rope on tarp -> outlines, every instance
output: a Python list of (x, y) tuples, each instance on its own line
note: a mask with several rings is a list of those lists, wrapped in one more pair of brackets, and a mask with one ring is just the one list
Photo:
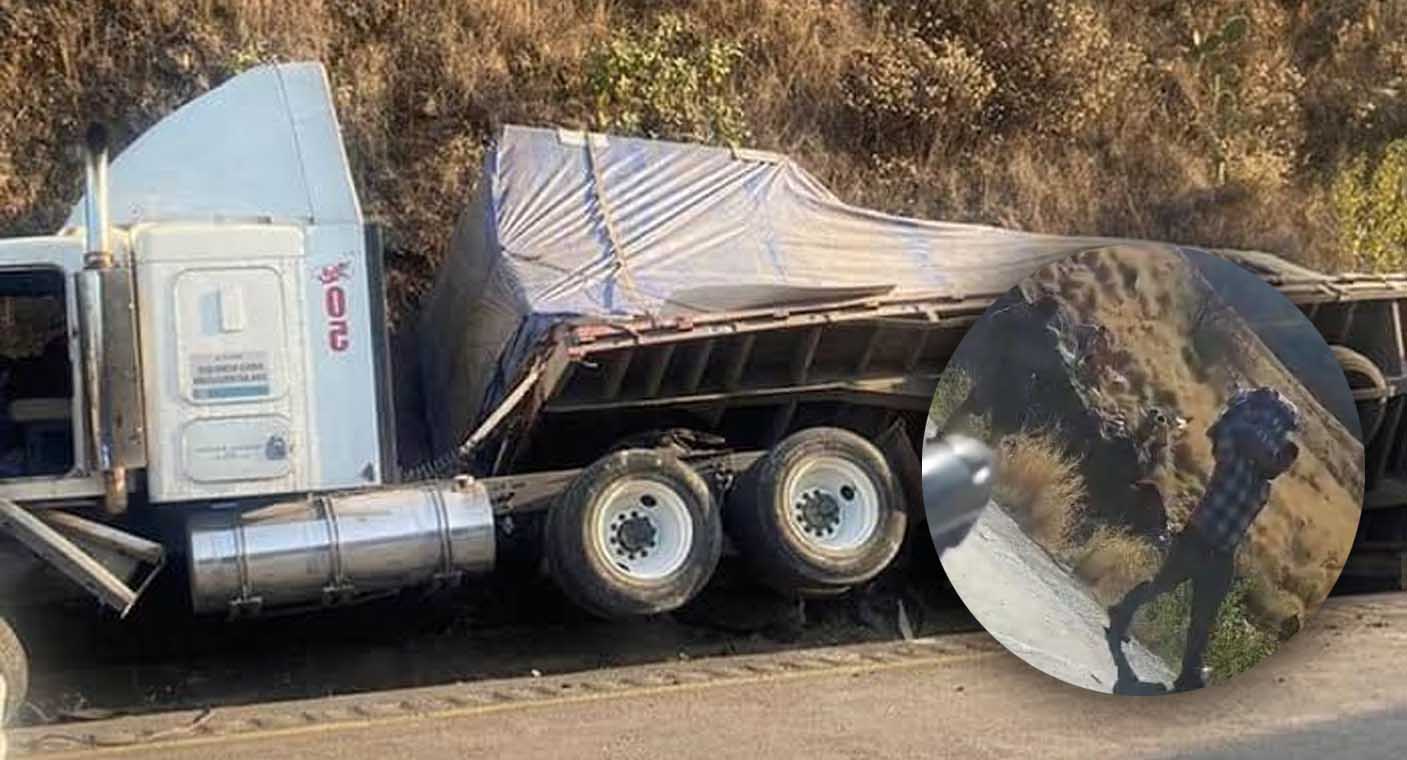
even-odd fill
[(612, 254), (620, 274), (620, 282), (641, 308), (647, 308), (641, 299), (628, 263), (628, 256), (616, 226), (610, 203), (606, 193), (604, 178), (595, 151), (592, 137), (589, 133), (584, 141), (585, 154), (592, 179), (593, 189), (600, 208)]

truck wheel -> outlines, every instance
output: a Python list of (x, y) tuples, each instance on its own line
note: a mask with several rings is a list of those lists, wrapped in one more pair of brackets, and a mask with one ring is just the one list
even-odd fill
[(1371, 442), (1384, 418), (1387, 402), (1391, 395), (1390, 387), (1380, 368), (1368, 357), (1345, 346), (1331, 345), (1331, 351), (1342, 367), (1358, 406), (1364, 444)]
[(0, 704), (0, 726), (7, 724), (16, 716), (26, 697), (28, 684), (28, 666), (26, 654), (18, 638), (4, 620), (0, 618), (0, 681), (3, 681), (3, 704)]
[(548, 568), (564, 592), (583, 609), (604, 619), (665, 613), (683, 606), (703, 589), (718, 565), (722, 543), (721, 517), (705, 480), (671, 453), (653, 450), (633, 449), (611, 453), (580, 473), (548, 513), (546, 528)]
[(872, 443), (844, 429), (817, 427), (798, 432), (783, 441), (748, 470), (732, 490), (724, 517), (730, 536), (766, 582), (781, 591), (806, 595), (829, 595), (871, 580), (887, 567), (900, 550), (908, 522), (900, 487), (886, 458)]

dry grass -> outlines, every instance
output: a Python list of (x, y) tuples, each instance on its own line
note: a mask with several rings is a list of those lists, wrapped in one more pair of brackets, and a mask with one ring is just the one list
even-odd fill
[(1078, 551), (1074, 559), (1074, 572), (1089, 585), (1098, 599), (1105, 605), (1112, 604), (1137, 584), (1150, 578), (1157, 569), (1160, 557), (1155, 547), (1146, 539), (1128, 531), (1115, 529), (1106, 526), (1098, 528)]
[[(734, 113), (753, 144), (789, 152), (849, 200), (890, 211), (1061, 233), (1099, 233), (1272, 250), (1327, 267), (1358, 265), (1343, 250), (1330, 188), (1337, 169), (1407, 133), (1407, 0), (1363, 0), (1317, 5), (1277, 0), (1178, 0), (1152, 8), (1100, 0), (1017, 3), (971, 0), (939, 4), (909, 0), (669, 0), (364, 0), (360, 2), (13, 0), (0, 6), (0, 164), (0, 234), (45, 233), (56, 227), (79, 188), (79, 162), (69, 149), (92, 116), (113, 122), (123, 143), (182, 103), (240, 70), (263, 61), (317, 58), (329, 64), (358, 183), (371, 213), (391, 224), (393, 301), (413, 306), (445, 245), (453, 215), (472, 188), (486, 141), (502, 121), (581, 126), (660, 123), (679, 133), (695, 132), (699, 120)], [(643, 105), (628, 92), (602, 93), (592, 65), (614, 46), (648, 45), (664, 13), (681, 20), (689, 46), (738, 54), (719, 71), (684, 75), (702, 91)], [(655, 75), (646, 64), (616, 83), (627, 90)]]
[(1077, 461), (1067, 454), (1057, 435), (1047, 431), (1028, 430), (1003, 437), (997, 444), (997, 477), (993, 495), (1022, 525), (1025, 532), (1056, 557), (1068, 557), (1072, 548), (1072, 532), (1078, 523), (1086, 500), (1086, 491)]

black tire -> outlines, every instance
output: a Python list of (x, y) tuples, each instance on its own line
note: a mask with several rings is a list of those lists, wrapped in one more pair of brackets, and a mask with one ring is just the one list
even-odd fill
[(1379, 367), (1368, 357), (1345, 346), (1331, 345), (1331, 352), (1342, 368), (1350, 388), (1359, 397), (1356, 404), (1360, 417), (1364, 444), (1372, 441), (1384, 419), (1387, 402), (1391, 394), (1389, 383)]
[[(854, 433), (836, 428), (816, 427), (793, 434), (752, 465), (731, 491), (725, 511), (725, 527), (741, 552), (759, 574), (761, 580), (780, 591), (810, 596), (832, 595), (869, 581), (881, 573), (898, 554), (905, 536), (908, 517), (904, 507), (903, 492), (887, 459), (876, 446)], [(825, 548), (802, 537), (802, 530), (791, 516), (796, 505), (789, 504), (784, 490), (790, 474), (816, 456), (836, 457), (856, 466), (870, 480), (878, 503), (874, 529), (855, 546), (842, 550)]]
[(0, 706), (0, 726), (7, 724), (17, 715), (26, 698), (28, 685), (28, 663), (25, 651), (16, 635), (4, 620), (0, 618), (0, 677), (3, 677), (6, 686), (4, 704)]
[[(671, 453), (657, 450), (631, 449), (608, 454), (580, 473), (549, 512), (545, 526), (547, 567), (561, 589), (578, 606), (597, 617), (612, 619), (666, 613), (682, 607), (702, 590), (717, 569), (722, 547), (722, 520), (706, 480)], [(609, 506), (605, 500), (613, 486), (629, 480), (647, 481), (672, 493), (681, 502), (693, 531), (683, 561), (675, 570), (657, 578), (641, 578), (631, 574), (613, 558), (597, 536), (596, 521)]]

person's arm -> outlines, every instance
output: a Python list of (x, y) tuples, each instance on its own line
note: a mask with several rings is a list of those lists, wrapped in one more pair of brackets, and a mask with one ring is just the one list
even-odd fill
[(1248, 458), (1267, 479), (1273, 479), (1290, 469), (1298, 458), (1298, 446), (1293, 442), (1288, 440), (1277, 445), (1265, 437), (1260, 431), (1248, 426), (1239, 426), (1232, 432), (1236, 440), (1236, 448), (1239, 454)]
[(1279, 451), (1278, 456), (1272, 463), (1272, 468), (1266, 471), (1274, 473), (1272, 477), (1279, 476), (1290, 469), (1297, 460), (1299, 452), (1297, 444), (1292, 441), (1286, 441)]

